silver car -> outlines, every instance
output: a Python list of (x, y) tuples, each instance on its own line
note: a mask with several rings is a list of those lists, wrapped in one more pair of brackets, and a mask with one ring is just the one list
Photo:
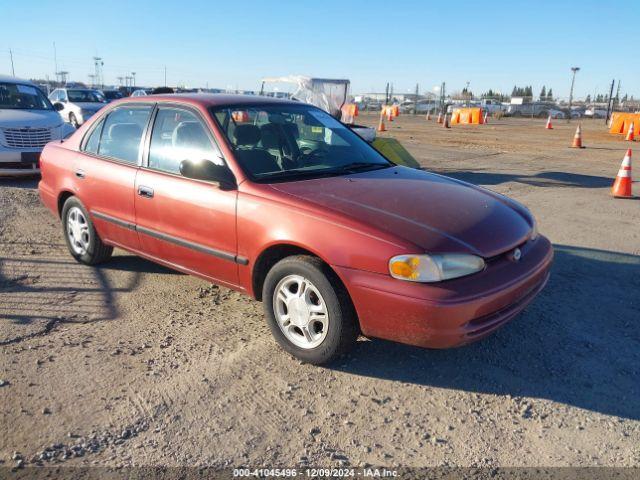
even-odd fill
[(49, 95), (49, 99), (54, 105), (58, 103), (62, 105), (60, 113), (64, 120), (68, 122), (76, 128), (83, 124), (87, 120), (108, 103), (104, 95), (98, 90), (83, 88), (57, 88)]
[(0, 176), (21, 176), (39, 174), (39, 158), (44, 145), (50, 141), (64, 139), (76, 130), (70, 125), (64, 123), (60, 115), (41, 90), (33, 83), (13, 77), (0, 76)]

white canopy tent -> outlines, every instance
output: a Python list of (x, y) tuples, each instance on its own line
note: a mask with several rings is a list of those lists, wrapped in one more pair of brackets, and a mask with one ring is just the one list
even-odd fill
[(292, 98), (307, 103), (314, 105), (326, 111), (332, 115), (340, 119), (340, 112), (342, 107), (347, 101), (349, 91), (350, 81), (346, 79), (333, 79), (317, 78), (295, 75), (279, 77), (267, 77), (262, 79), (263, 84), (261, 93), (263, 93), (265, 83), (285, 83), (295, 85), (296, 89), (292, 94)]

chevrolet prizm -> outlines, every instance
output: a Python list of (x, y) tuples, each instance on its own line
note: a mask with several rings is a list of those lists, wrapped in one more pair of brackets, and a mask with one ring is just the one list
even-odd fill
[(394, 165), (340, 122), (316, 107), (295, 102), (248, 96), (206, 95), (166, 95), (114, 101), (64, 142), (49, 143), (42, 154), (41, 200), (60, 219), (70, 253), (78, 261), (92, 266), (108, 259), (116, 246), (169, 267), (245, 293), (264, 302), (267, 321), (278, 344), (306, 363), (324, 364), (352, 346), (360, 334), (431, 348), (450, 348), (480, 339), (514, 317), (541, 291), (547, 281), (553, 254), (549, 240), (537, 232), (535, 220), (525, 207), (499, 194), (444, 176)]

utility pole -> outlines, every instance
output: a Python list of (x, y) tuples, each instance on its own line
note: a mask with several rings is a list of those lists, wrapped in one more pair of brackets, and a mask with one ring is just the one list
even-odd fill
[(94, 63), (95, 74), (96, 80), (96, 84), (99, 84), (102, 88), (103, 86), (102, 72), (101, 70), (104, 64), (103, 59), (100, 57), (93, 57)]
[(619, 98), (621, 83), (619, 78), (614, 104), (613, 102), (613, 108), (615, 109), (616, 107), (619, 103)]
[(418, 100), (419, 90), (419, 84), (416, 84), (415, 93), (414, 106), (414, 110), (413, 114), (416, 115), (417, 115)]
[(10, 57), (11, 60), (12, 76), (15, 77), (15, 73), (13, 57), (12, 51), (13, 50), (9, 49)]
[(470, 105), (470, 93), (469, 89), (470, 81), (467, 81), (466, 84), (466, 94), (465, 96), (467, 101), (466, 106), (469, 107)]
[(440, 92), (440, 109), (442, 114), (446, 113), (445, 112), (445, 82), (442, 82)]
[(164, 67), (164, 85), (166, 88), (167, 84), (167, 69), (165, 65)]
[(58, 73), (57, 58), (57, 54), (56, 45), (54, 41), (53, 43), (54, 61), (54, 73), (56, 77), (56, 81), (58, 81)]
[(135, 81), (136, 72), (131, 72), (131, 73), (133, 80), (133, 87), (134, 89), (136, 84)]
[(385, 96), (385, 105), (388, 105), (389, 101), (389, 86), (390, 86), (388, 82), (386, 83)]
[(571, 110), (573, 97), (573, 93), (575, 80), (576, 73), (580, 70), (580, 67), (572, 67), (571, 70), (573, 72), (572, 77), (569, 100), (569, 113), (567, 121), (569, 123), (571, 120)]
[(615, 78), (611, 84), (609, 98), (607, 104), (607, 113), (605, 119), (605, 125), (608, 124), (609, 118), (610, 120), (611, 110), (611, 100), (613, 95), (613, 91), (615, 82)]

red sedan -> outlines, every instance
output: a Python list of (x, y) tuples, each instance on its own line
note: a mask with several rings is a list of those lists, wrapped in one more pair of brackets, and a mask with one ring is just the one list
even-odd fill
[(246, 96), (206, 95), (168, 95), (119, 100), (105, 107), (66, 141), (48, 143), (41, 156), (42, 179), (39, 188), (42, 201), (61, 221), (69, 251), (78, 261), (92, 266), (108, 259), (116, 246), (169, 267), (245, 293), (264, 302), (267, 319), (278, 344), (298, 358), (316, 364), (325, 363), (352, 346), (359, 334), (433, 348), (445, 348), (465, 344), (483, 337), (515, 317), (547, 283), (553, 252), (549, 241), (537, 232), (535, 220), (525, 207), (499, 194), (447, 177), (394, 165), (349, 129), (320, 109), (296, 102)]

